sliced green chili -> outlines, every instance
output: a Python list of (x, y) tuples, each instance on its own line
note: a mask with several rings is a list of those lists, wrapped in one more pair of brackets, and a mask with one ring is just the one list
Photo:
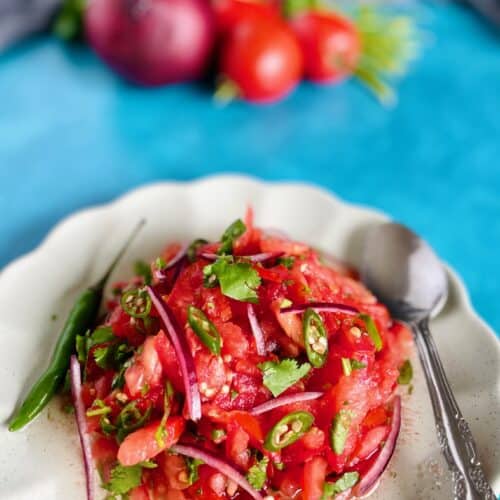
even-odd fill
[(325, 327), (321, 317), (314, 309), (309, 308), (304, 312), (303, 319), (303, 333), (306, 353), (311, 365), (317, 368), (322, 367), (326, 361), (328, 353), (328, 340)]
[(268, 451), (277, 451), (285, 447), (290, 445), (296, 441), (310, 429), (314, 421), (314, 416), (310, 413), (306, 411), (295, 411), (285, 416), (270, 430), (265, 439), (264, 446)]
[(363, 320), (365, 324), (367, 332), (373, 343), (376, 351), (380, 351), (383, 346), (382, 340), (376, 325), (374, 321), (370, 315), (364, 314), (359, 314), (359, 318)]
[(83, 336), (87, 330), (91, 328), (97, 318), (105, 284), (122, 256), (131, 242), (145, 222), (141, 221), (134, 229), (122, 247), (104, 275), (95, 285), (90, 287), (82, 293), (72, 307), (65, 324), (59, 336), (48, 367), (35, 384), (27, 396), (22, 405), (9, 422), (9, 431), (15, 431), (21, 429), (36, 417), (48, 403), (63, 383), (69, 366), (70, 357), (74, 351), (76, 336)]
[(138, 289), (133, 289), (125, 292), (122, 296), (120, 301), (122, 309), (129, 315), (134, 318), (147, 318), (150, 312), (152, 305), (151, 299), (146, 290)]
[(221, 347), (221, 342), (220, 335), (215, 325), (211, 322), (201, 310), (191, 305), (188, 308), (188, 323), (196, 334), (207, 348), (215, 355), (220, 355)]
[(344, 449), (346, 440), (349, 433), (351, 423), (352, 415), (352, 411), (345, 409), (341, 409), (334, 418), (332, 424), (330, 434), (331, 446), (335, 454), (340, 455), (342, 454)]

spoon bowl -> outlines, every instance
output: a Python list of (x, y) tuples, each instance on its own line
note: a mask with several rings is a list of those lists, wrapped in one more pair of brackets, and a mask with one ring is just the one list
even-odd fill
[(405, 226), (395, 223), (385, 223), (376, 226), (369, 230), (365, 242), (361, 272), (362, 279), (369, 289), (388, 307), (395, 318), (405, 321), (419, 320), (425, 317), (437, 315), (445, 304), (448, 294), (448, 281), (445, 269), (434, 252), (428, 244)]

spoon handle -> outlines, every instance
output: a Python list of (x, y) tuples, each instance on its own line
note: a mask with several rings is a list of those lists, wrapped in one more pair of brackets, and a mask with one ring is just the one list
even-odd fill
[(468, 424), (462, 414), (454, 397), (429, 328), (428, 317), (411, 325), (414, 331), (419, 354), (426, 378), (435, 417), (438, 441), (452, 474), (455, 500), (497, 500), (494, 492), (486, 479), (479, 459), (475, 442)]

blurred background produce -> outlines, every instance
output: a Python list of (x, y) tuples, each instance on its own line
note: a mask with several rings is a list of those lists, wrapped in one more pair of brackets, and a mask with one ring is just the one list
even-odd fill
[[(88, 43), (103, 62), (129, 82), (144, 86), (157, 86), (206, 78), (213, 84), (215, 98), (227, 101), (238, 97), (251, 102), (266, 103), (273, 102), (290, 94), (303, 78), (322, 84), (338, 84), (353, 75), (385, 103), (391, 103), (395, 97), (387, 78), (404, 75), (408, 64), (418, 53), (419, 36), (413, 19), (380, 5), (365, 6), (357, 1), (343, 6), (329, 5), (313, 0), (65, 0), (60, 4), (47, 0), (31, 5), (24, 0), (26, 10), (36, 7), (32, 14), (41, 27), (48, 26), (57, 36), (69, 42)], [(26, 30), (35, 30), (35, 20)]]

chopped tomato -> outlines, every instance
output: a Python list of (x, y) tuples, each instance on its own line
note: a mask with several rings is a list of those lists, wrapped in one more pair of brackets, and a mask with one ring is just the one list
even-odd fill
[(320, 500), (323, 494), (323, 483), (324, 485), (327, 469), (327, 463), (325, 459), (321, 457), (316, 457), (305, 463), (303, 478), (304, 483), (303, 500)]
[(146, 486), (142, 485), (131, 490), (128, 494), (128, 496), (129, 500), (150, 500), (150, 497), (147, 489)]
[(153, 422), (129, 434), (121, 444), (118, 451), (117, 458), (122, 465), (131, 466), (154, 457), (164, 450), (170, 447), (176, 443), (184, 430), (185, 422), (182, 417), (170, 417), (166, 422), (163, 443), (159, 443), (156, 437), (156, 434), (160, 425), (160, 421)]
[(228, 431), (227, 439), (225, 444), (227, 456), (237, 465), (243, 468), (247, 468), (250, 458), (250, 453), (249, 444), (250, 438), (249, 434), (242, 429), (239, 425), (230, 425)]
[(189, 487), (187, 466), (184, 458), (180, 455), (170, 454), (166, 453), (163, 460), (162, 469), (167, 479), (168, 485), (171, 489), (182, 490)]
[(133, 364), (125, 371), (125, 378), (127, 389), (132, 396), (136, 396), (145, 391), (146, 393), (151, 387), (160, 383), (162, 372), (162, 366), (155, 346), (156, 342), (154, 337), (148, 337), (145, 342), (141, 353), (136, 358)]
[(361, 438), (359, 444), (356, 449), (354, 455), (360, 459), (364, 459), (370, 456), (374, 452), (376, 451), (382, 442), (387, 436), (389, 431), (389, 426), (379, 426), (371, 429)]

